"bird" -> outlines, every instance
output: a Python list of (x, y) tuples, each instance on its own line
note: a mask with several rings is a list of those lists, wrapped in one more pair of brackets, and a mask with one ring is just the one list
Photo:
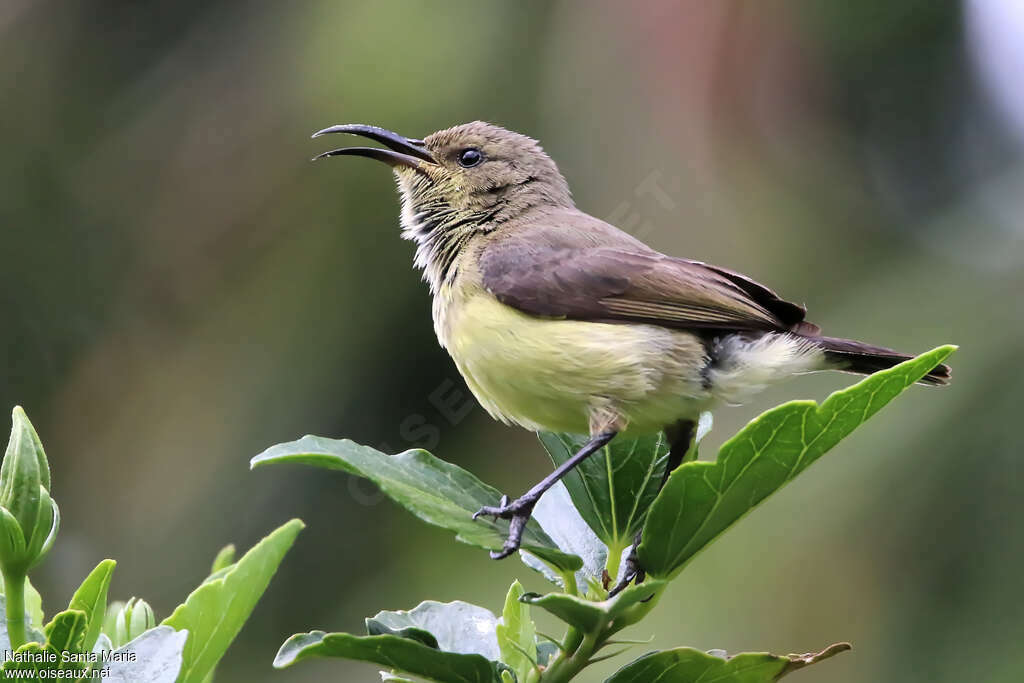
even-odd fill
[[(621, 434), (640, 435), (665, 431), (670, 447), (662, 484), (689, 452), (700, 414), (724, 404), (738, 405), (765, 388), (793, 375), (829, 369), (866, 375), (910, 359), (910, 355), (858, 341), (826, 336), (805, 317), (807, 310), (739, 272), (703, 262), (662, 254), (628, 233), (577, 208), (565, 177), (535, 139), (487, 122), (475, 121), (435, 132), (418, 140), (375, 126), (348, 123), (325, 128), (312, 135), (349, 134), (373, 140), (385, 147), (343, 147), (314, 157), (360, 156), (390, 165), (399, 191), (401, 236), (415, 243), (415, 261), (431, 291), (434, 332), (479, 403), (497, 420), (530, 430), (580, 434), (590, 437), (579, 451), (520, 497), (482, 508), (474, 515), (509, 519), (508, 538), (491, 556), (497, 560), (517, 551), (527, 521), (541, 495), (582, 461)], [(921, 379), (921, 384), (944, 385), (950, 380), (950, 367), (940, 364)], [(632, 568), (624, 580), (641, 575), (633, 547)]]

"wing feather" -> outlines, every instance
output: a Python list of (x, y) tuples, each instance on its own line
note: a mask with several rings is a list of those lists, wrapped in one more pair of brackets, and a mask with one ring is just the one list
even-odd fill
[(699, 262), (670, 257), (650, 249), (624, 234), (609, 247), (590, 237), (586, 241), (557, 238), (549, 228), (541, 240), (522, 233), (490, 241), (481, 254), (480, 266), (484, 286), (505, 304), (536, 316), (612, 322), (639, 322), (681, 329), (738, 330), (789, 330), (812, 335), (818, 328), (804, 321), (805, 308), (782, 299), (775, 292), (741, 274)]

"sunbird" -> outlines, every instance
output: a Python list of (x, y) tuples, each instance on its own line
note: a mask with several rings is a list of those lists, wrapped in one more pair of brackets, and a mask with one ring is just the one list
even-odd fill
[[(475, 514), (510, 520), (508, 537), (495, 560), (517, 551), (523, 531), (540, 496), (573, 468), (618, 435), (665, 432), (671, 445), (664, 478), (685, 459), (700, 413), (722, 404), (739, 404), (769, 385), (795, 374), (824, 370), (869, 374), (909, 359), (909, 355), (852, 340), (823, 336), (819, 327), (805, 320), (806, 308), (780, 298), (773, 290), (734, 270), (660, 253), (633, 236), (576, 208), (565, 177), (535, 139), (479, 120), (413, 139), (376, 126), (349, 124), (327, 127), (312, 136), (346, 132), (373, 140), (387, 147), (347, 147), (316, 156), (363, 156), (389, 164), (395, 176), (401, 200), (401, 235), (415, 243), (415, 261), (431, 291), (434, 332), (479, 402), (495, 419), (531, 430), (588, 434), (590, 440), (572, 457), (520, 497), (482, 508)], [(950, 368), (940, 364), (920, 381), (940, 386), (949, 382)], [(625, 578), (627, 582), (642, 570), (634, 566)]]

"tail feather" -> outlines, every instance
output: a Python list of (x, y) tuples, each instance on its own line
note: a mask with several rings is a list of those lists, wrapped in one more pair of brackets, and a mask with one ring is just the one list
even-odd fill
[[(814, 342), (823, 349), (829, 362), (834, 363), (837, 369), (862, 374), (868, 374), (894, 366), (913, 357), (887, 348), (875, 346), (852, 340), (820, 336), (809, 336), (808, 339)], [(932, 370), (918, 382), (930, 385), (945, 385), (949, 383), (952, 369), (942, 363)]]

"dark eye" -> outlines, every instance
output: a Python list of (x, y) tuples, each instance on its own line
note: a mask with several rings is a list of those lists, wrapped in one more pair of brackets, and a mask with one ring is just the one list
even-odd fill
[(475, 148), (468, 148), (459, 152), (458, 161), (459, 165), (465, 168), (473, 167), (479, 164), (483, 160), (483, 156), (479, 150)]

